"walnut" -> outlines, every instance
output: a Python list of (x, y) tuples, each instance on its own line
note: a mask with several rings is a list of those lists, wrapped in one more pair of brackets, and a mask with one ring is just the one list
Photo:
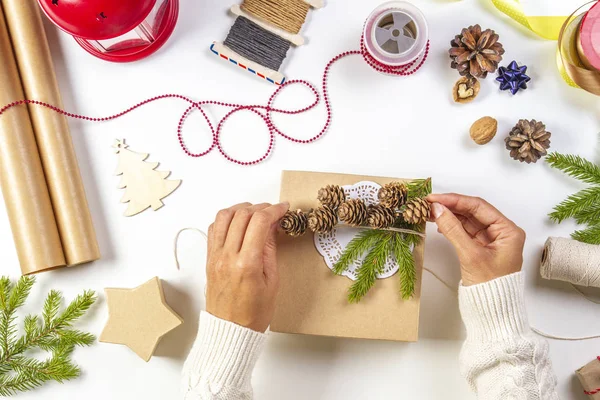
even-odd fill
[(495, 136), (497, 132), (497, 120), (491, 117), (487, 116), (474, 122), (470, 129), (470, 135), (474, 142), (480, 145), (486, 144), (492, 140)]
[(452, 92), (454, 101), (458, 103), (466, 103), (470, 102), (475, 99), (478, 94), (480, 89), (480, 85), (479, 81), (470, 79), (465, 77), (461, 77), (455, 84)]

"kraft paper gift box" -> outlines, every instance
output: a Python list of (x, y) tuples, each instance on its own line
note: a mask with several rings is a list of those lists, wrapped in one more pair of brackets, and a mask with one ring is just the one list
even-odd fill
[[(346, 277), (335, 275), (327, 266), (323, 258), (315, 248), (312, 231), (302, 236), (294, 238), (283, 235), (279, 238), (278, 259), (280, 274), (280, 287), (274, 319), (270, 329), (275, 332), (354, 338), (374, 339), (417, 342), (418, 334), (421, 283), (423, 264), (424, 240), (413, 249), (415, 260), (417, 280), (413, 297), (409, 300), (402, 300), (399, 290), (399, 277), (397, 273), (387, 279), (379, 279), (366, 296), (358, 304), (349, 304), (347, 300), (347, 292), (353, 281)], [(406, 181), (398, 178), (292, 171), (284, 171), (282, 175), (280, 201), (290, 201), (290, 210), (309, 210), (318, 206), (317, 197), (318, 190), (327, 185), (351, 185), (361, 181), (371, 181), (382, 185), (395, 181)]]
[(586, 392), (591, 400), (600, 400), (600, 357), (594, 360), (587, 364), (583, 367), (576, 371), (576, 373), (580, 381), (584, 391)]

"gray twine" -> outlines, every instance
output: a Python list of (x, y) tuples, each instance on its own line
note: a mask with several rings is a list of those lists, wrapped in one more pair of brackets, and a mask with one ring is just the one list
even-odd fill
[(272, 70), (277, 71), (286, 57), (288, 51), (291, 45), (290, 42), (264, 29), (243, 16), (239, 16), (235, 21), (224, 43), (230, 49), (246, 58)]

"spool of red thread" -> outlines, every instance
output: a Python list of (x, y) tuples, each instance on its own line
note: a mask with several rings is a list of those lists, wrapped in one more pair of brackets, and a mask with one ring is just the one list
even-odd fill
[(584, 63), (587, 68), (592, 69), (600, 70), (600, 1), (590, 8), (583, 18), (579, 29), (578, 52), (582, 62)]
[(130, 62), (144, 58), (157, 51), (167, 40), (173, 31), (177, 21), (179, 8), (179, 0), (38, 0), (42, 9), (49, 19), (61, 29), (74, 37), (78, 44), (91, 54), (105, 60), (115, 62)]

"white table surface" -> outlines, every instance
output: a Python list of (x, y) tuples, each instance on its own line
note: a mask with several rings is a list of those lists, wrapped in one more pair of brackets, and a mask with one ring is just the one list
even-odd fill
[[(539, 39), (497, 13), (488, 0), (456, 2), (414, 0), (430, 21), (432, 55), (419, 73), (406, 79), (375, 74), (357, 55), (342, 61), (333, 67), (329, 86), (334, 114), (331, 130), (315, 144), (297, 145), (277, 137), (276, 149), (268, 161), (249, 169), (226, 162), (216, 151), (200, 160), (184, 156), (174, 135), (179, 117), (187, 105), (175, 100), (160, 101), (114, 122), (99, 124), (71, 121), (72, 132), (103, 256), (94, 264), (40, 274), (26, 311), (38, 311), (49, 288), (61, 289), (69, 300), (87, 287), (102, 293), (104, 287), (134, 287), (154, 276), (162, 277), (168, 302), (187, 322), (162, 340), (152, 360), (147, 364), (123, 346), (100, 343), (73, 353), (84, 374), (80, 379), (63, 385), (51, 384), (19, 397), (23, 399), (179, 399), (180, 370), (194, 338), (200, 309), (204, 307), (204, 245), (197, 234), (185, 233), (180, 243), (181, 271), (175, 269), (172, 240), (179, 229), (188, 225), (206, 229), (218, 209), (242, 201), (278, 201), (280, 171), (294, 169), (406, 177), (433, 177), (435, 192), (455, 191), (485, 197), (528, 231), (525, 259), (528, 311), (532, 325), (558, 335), (585, 335), (600, 333), (599, 308), (578, 296), (566, 283), (542, 281), (538, 273), (542, 245), (548, 236), (567, 236), (574, 228), (573, 224), (552, 225), (546, 216), (554, 205), (581, 186), (542, 163), (523, 165), (510, 159), (502, 140), (518, 118), (542, 119), (553, 134), (551, 149), (597, 159), (599, 98), (567, 86), (559, 77), (555, 64), (555, 43)], [(256, 399), (474, 399), (458, 371), (458, 357), (464, 335), (455, 296), (426, 272), (423, 281), (419, 343), (412, 344), (272, 334), (253, 378)], [(133, 64), (111, 64), (87, 55), (70, 37), (48, 24), (48, 33), (66, 107), (76, 112), (95, 115), (111, 114), (149, 96), (164, 93), (181, 93), (199, 99), (265, 104), (274, 88), (219, 60), (207, 50), (211, 41), (224, 39), (234, 19), (224, 12), (230, 4), (219, 0), (182, 0), (179, 24), (166, 47), (152, 57)], [(493, 76), (484, 81), (478, 100), (467, 106), (453, 104), (449, 91), (458, 76), (450, 67), (446, 52), (454, 35), (473, 22), (497, 30), (507, 51), (505, 59), (527, 64), (532, 80), (530, 89), (515, 96), (499, 91)], [(311, 13), (303, 32), (310, 43), (291, 52), (282, 70), (289, 76), (319, 83), (326, 62), (341, 51), (357, 48), (363, 20), (380, 2), (370, 1), (329, 1), (325, 8)], [(134, 151), (144, 152), (184, 182), (158, 212), (147, 211), (130, 219), (122, 216), (126, 206), (118, 202), (123, 194), (114, 175), (117, 159), (111, 146), (115, 138), (126, 138)], [(573, 372), (597, 356), (600, 339), (584, 342), (551, 342), (551, 353), (562, 399), (586, 399)], [(228, 123), (222, 141), (231, 154), (248, 158), (260, 154), (267, 139), (264, 126), (253, 114), (241, 113)], [(455, 285), (459, 279), (457, 259), (450, 245), (429, 225), (424, 264)], [(324, 122), (323, 107), (301, 116), (275, 118), (278, 125), (297, 136), (310, 137)], [(0, 248), (2, 273), (18, 278), (19, 267), (6, 214), (0, 211)], [(471, 142), (467, 133), (472, 121), (489, 114), (499, 120), (499, 137), (481, 148)], [(211, 141), (198, 113), (189, 118), (186, 136), (191, 147), (201, 149)], [(108, 315), (103, 294), (92, 314), (78, 326), (99, 335)], [(305, 90), (295, 88), (281, 95), (280, 104), (287, 107), (313, 101)], [(213, 119), (224, 115), (224, 109), (209, 108)]]

